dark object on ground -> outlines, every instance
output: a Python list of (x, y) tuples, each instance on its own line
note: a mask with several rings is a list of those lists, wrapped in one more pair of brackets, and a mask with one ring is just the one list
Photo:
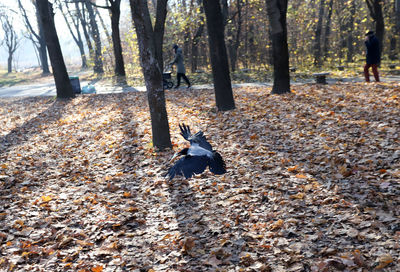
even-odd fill
[(344, 71), (344, 69), (345, 67), (341, 65), (336, 67), (338, 68), (339, 71)]
[(296, 67), (290, 67), (289, 70), (291, 72), (296, 72)]
[(321, 84), (327, 84), (326, 80), (326, 76), (327, 76), (331, 73), (327, 72), (324, 72), (320, 73), (314, 73), (313, 75), (316, 79), (316, 83)]
[(169, 180), (173, 179), (176, 175), (185, 177), (186, 178), (191, 178), (195, 174), (201, 174), (208, 166), (211, 172), (217, 175), (220, 175), (226, 173), (226, 166), (220, 154), (212, 149), (212, 147), (204, 135), (202, 131), (200, 131), (193, 135), (191, 134), (189, 126), (183, 125), (179, 125), (181, 134), (186, 140), (190, 142), (190, 147), (182, 149), (181, 151), (175, 154), (171, 160), (180, 155), (184, 156), (177, 161), (168, 171), (166, 175), (169, 177)]
[(391, 64), (390, 63), (389, 68), (393, 70), (396, 69), (396, 65), (395, 64)]
[(81, 92), (81, 88), (79, 78), (80, 77), (72, 76), (70, 77), (69, 77), (72, 87), (73, 90), (75, 94), (80, 94)]
[(163, 72), (163, 89), (171, 89), (173, 87), (173, 83), (171, 79), (171, 72)]

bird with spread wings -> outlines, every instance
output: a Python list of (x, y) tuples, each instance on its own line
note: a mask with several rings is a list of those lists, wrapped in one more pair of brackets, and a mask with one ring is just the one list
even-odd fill
[(191, 178), (195, 174), (201, 174), (208, 166), (211, 172), (217, 175), (220, 175), (226, 173), (226, 165), (221, 155), (217, 151), (213, 150), (211, 144), (207, 140), (202, 131), (200, 131), (193, 135), (191, 134), (190, 127), (183, 124), (179, 125), (182, 137), (191, 143), (189, 148), (185, 148), (175, 154), (171, 160), (178, 156), (182, 156), (168, 171), (166, 175), (170, 180), (177, 176), (183, 176), (186, 178)]

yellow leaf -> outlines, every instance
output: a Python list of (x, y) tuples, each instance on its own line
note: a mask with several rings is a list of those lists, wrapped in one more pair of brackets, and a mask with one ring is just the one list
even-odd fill
[(102, 272), (103, 271), (103, 267), (100, 265), (98, 266), (96, 266), (91, 269), (92, 271), (93, 272)]
[(130, 197), (131, 197), (131, 193), (129, 192), (125, 192), (124, 191), (123, 196), (127, 198)]
[(254, 134), (255, 135), (251, 135), (250, 138), (252, 140), (254, 140), (258, 139), (258, 135)]
[(296, 166), (290, 167), (288, 169), (289, 172), (293, 172), (297, 170), (298, 166), (299, 165), (294, 165)]
[(299, 193), (295, 195), (290, 196), (291, 199), (303, 199), (305, 196), (305, 194), (300, 192), (301, 193)]
[(52, 200), (52, 197), (48, 196), (42, 196), (41, 198), (43, 202), (48, 202)]
[(308, 177), (303, 174), (298, 174), (297, 173), (296, 178), (304, 179)]
[(92, 246), (95, 244), (93, 243), (81, 240), (78, 240), (76, 241), (79, 245), (84, 246)]
[(24, 226), (24, 221), (20, 220), (16, 220), (15, 223), (16, 224), (20, 225), (21, 227)]
[(3, 169), (7, 169), (9, 167), (5, 164), (1, 164), (3, 165), (0, 165), (1, 168)]
[(389, 254), (383, 254), (385, 255), (381, 255), (378, 259), (379, 261), (379, 265), (375, 268), (377, 269), (381, 269), (385, 267), (393, 262), (393, 259), (391, 255)]
[(10, 241), (9, 240), (6, 244), (7, 246), (11, 246), (13, 243)]
[(283, 226), (284, 222), (282, 219), (280, 219), (274, 223), (271, 227), (270, 229), (273, 230), (280, 228)]

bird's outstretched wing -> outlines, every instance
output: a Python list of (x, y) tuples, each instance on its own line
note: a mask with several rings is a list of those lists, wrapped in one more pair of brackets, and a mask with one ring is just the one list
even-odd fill
[(217, 175), (221, 175), (225, 173), (226, 173), (226, 166), (224, 161), (222, 157), (218, 152), (214, 151), (213, 150), (213, 155), (211, 159), (209, 161), (209, 168), (211, 172)]
[(186, 178), (190, 178), (195, 174), (199, 174), (203, 172), (206, 168), (209, 163), (209, 158), (206, 156), (190, 156), (188, 155), (178, 160), (168, 171), (166, 175), (167, 176), (168, 176), (171, 181), (176, 175), (180, 176), (184, 176)]
[(190, 127), (185, 125), (186, 124), (179, 124), (180, 130), (181, 130), (181, 134), (183, 137), (185, 139), (191, 143), (191, 144), (196, 143), (201, 147), (210, 151), (212, 151), (212, 147), (210, 143), (207, 140), (202, 131), (200, 131), (193, 135), (191, 134)]

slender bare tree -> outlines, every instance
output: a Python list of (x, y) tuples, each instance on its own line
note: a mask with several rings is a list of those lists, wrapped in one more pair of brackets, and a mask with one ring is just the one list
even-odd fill
[[(58, 7), (62, 14), (70, 33), (72, 37), (79, 49), (81, 57), (81, 68), (84, 69), (88, 67), (87, 62), (83, 41), (80, 31), (79, 17), (75, 14), (73, 14), (68, 2), (65, 2), (66, 8), (66, 9), (63, 8), (63, 4), (61, 0), (58, 0), (54, 2), (58, 4)], [(74, 29), (72, 27), (73, 25)]]
[(18, 47), (20, 43), (20, 39), (17, 34), (13, 26), (12, 18), (11, 20), (7, 15), (2, 16), (0, 14), (0, 20), (4, 33), (4, 37), (2, 42), (0, 42), (0, 45), (4, 46), (7, 50), (8, 54), (8, 73), (12, 73), (12, 63), (14, 54)]
[(123, 58), (121, 42), (119, 26), (121, 12), (120, 8), (121, 0), (107, 0), (110, 5), (108, 6), (102, 6), (92, 3), (96, 7), (108, 9), (110, 14), (111, 19), (112, 39), (112, 43), (114, 51), (115, 63), (115, 75), (118, 76), (125, 77), (126, 73), (125, 74), (124, 60)]
[(29, 37), (37, 50), (39, 52), (40, 64), (42, 68), (42, 75), (46, 75), (50, 74), (47, 55), (46, 45), (45, 36), (44, 38), (43, 28), (38, 11), (37, 2), (33, 0), (33, 4), (35, 8), (35, 12), (37, 23), (37, 31), (33, 26), (26, 12), (26, 6), (22, 5), (21, 0), (18, 0), (18, 4), (21, 11), (22, 17), (23, 15), (25, 25), (29, 33)]

